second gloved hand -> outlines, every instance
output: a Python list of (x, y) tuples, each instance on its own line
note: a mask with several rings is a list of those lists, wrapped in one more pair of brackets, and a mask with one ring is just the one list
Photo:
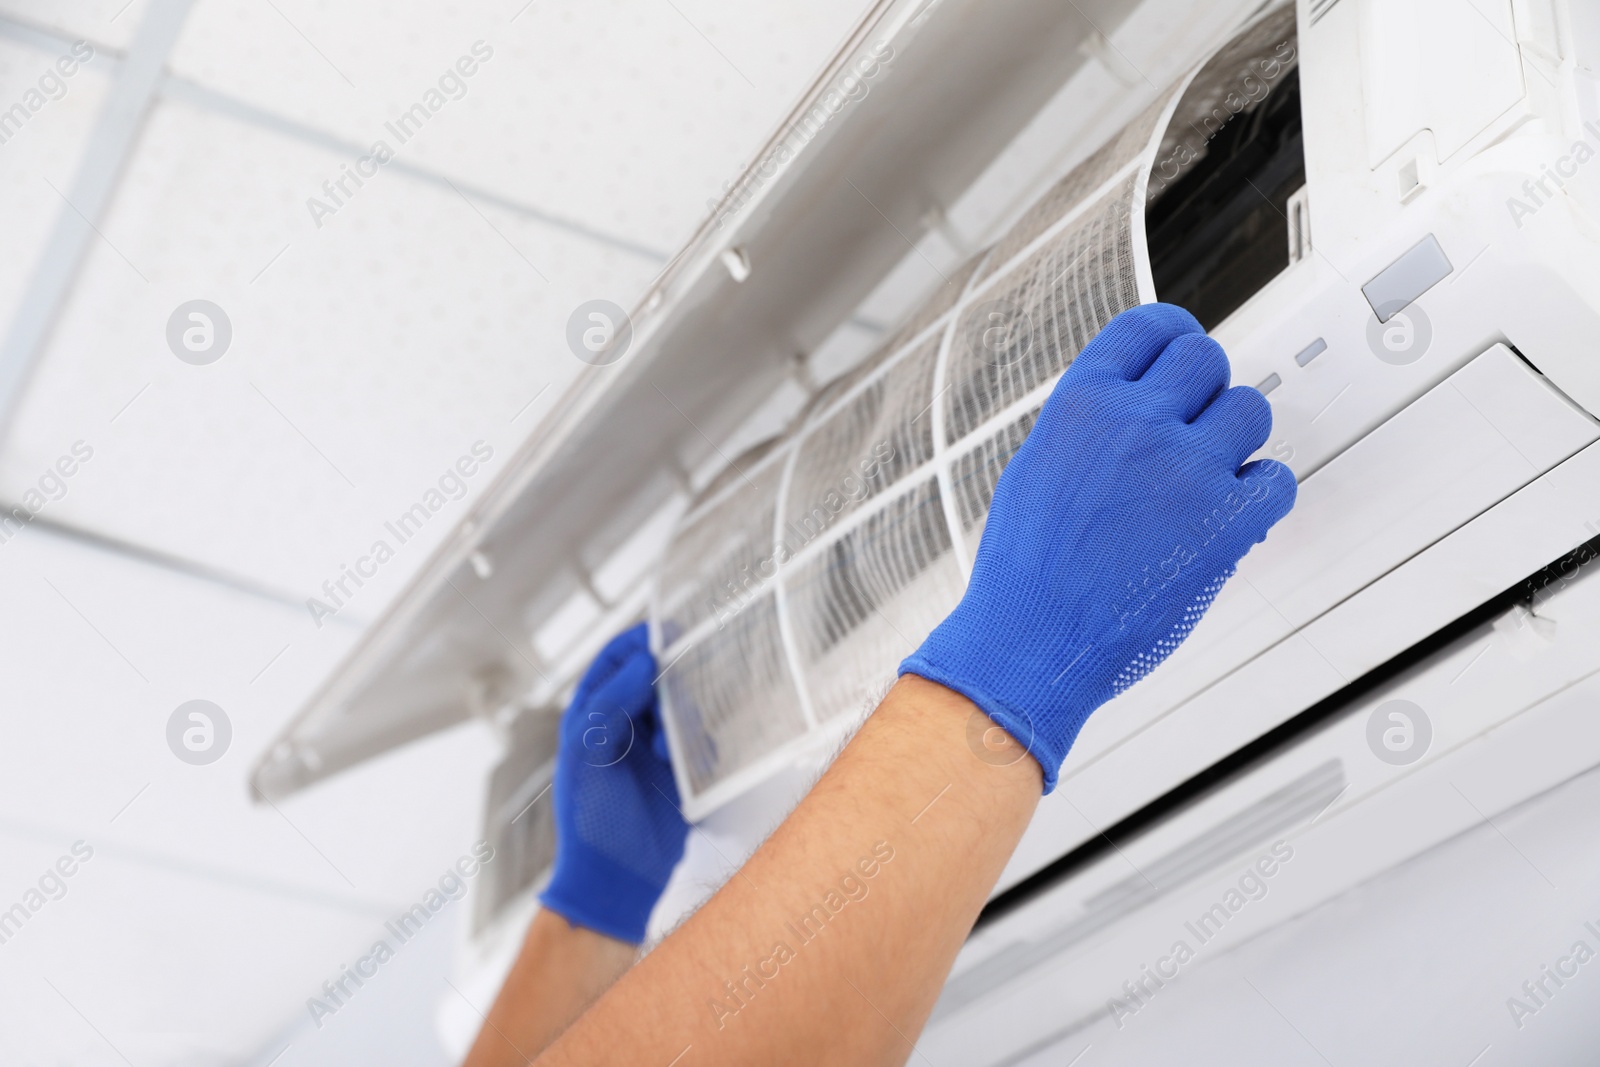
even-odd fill
[(646, 626), (641, 624), (615, 637), (592, 662), (562, 718), (553, 789), (557, 843), (552, 879), (540, 897), (541, 904), (573, 923), (636, 945), (644, 940), (646, 922), (683, 850), (688, 828), (681, 814), (655, 694), (656, 661), (649, 650)]
[(1275, 461), (1244, 462), (1270, 434), (1271, 411), (1260, 391), (1229, 385), (1227, 356), (1186, 311), (1157, 303), (1119, 314), (1084, 350), (1058, 382), (1032, 431), (998, 482), (968, 588), (960, 604), (900, 668), (964, 694), (1029, 750), (1044, 770), (1045, 792), (1053, 790), (1062, 761), (1087, 716), (1165, 659), (1193, 628), (1243, 556), (1291, 508), (1297, 491), (1293, 473)]

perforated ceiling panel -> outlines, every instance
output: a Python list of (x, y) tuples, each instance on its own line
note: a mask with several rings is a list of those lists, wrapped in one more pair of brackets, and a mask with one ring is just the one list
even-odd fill
[(811, 746), (833, 743), (862, 719), (894, 677), (897, 666), (961, 598), (999, 474), (1026, 437), (1050, 389), (1093, 336), (1121, 310), (1155, 298), (1143, 221), (1153, 166), (1187, 133), (1199, 131), (1199, 144), (1184, 159), (1205, 152), (1206, 118), (1219, 107), (1209, 86), (1225, 83), (1293, 33), (1293, 8), (1282, 6), (1231, 42), (1195, 78), (1185, 78), (1040, 198), (999, 241), (956, 272), (864, 365), (824, 391), (785, 438), (738, 462), (703, 494), (679, 526), (658, 580), (651, 630), (661, 664), (663, 709), (686, 813), (700, 818)]

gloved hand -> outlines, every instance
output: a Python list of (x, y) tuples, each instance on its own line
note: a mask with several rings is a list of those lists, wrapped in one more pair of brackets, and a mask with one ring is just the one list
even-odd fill
[(899, 668), (961, 692), (1029, 750), (1043, 768), (1045, 793), (1054, 789), (1060, 767), (1086, 716), (1157, 666), (1187, 637), (1242, 558), (1293, 505), (1295, 477), (1284, 465), (1265, 459), (1241, 466), (1265, 441), (1271, 428), (1271, 410), (1263, 394), (1250, 387), (1229, 388), (1228, 358), (1191, 315), (1176, 306), (1153, 303), (1121, 313), (1086, 347), (1057, 384), (1030, 434), (1000, 477), (967, 590), (958, 606)]
[(654, 689), (656, 662), (649, 649), (645, 623), (615, 636), (589, 666), (562, 718), (553, 784), (556, 842), (552, 878), (540, 897), (541, 904), (573, 923), (635, 945), (643, 941), (648, 918), (683, 850), (688, 827), (681, 815)]

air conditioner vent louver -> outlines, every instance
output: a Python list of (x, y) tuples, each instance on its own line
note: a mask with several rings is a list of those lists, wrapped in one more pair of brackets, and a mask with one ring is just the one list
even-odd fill
[[(1165, 93), (1047, 193), (990, 250), (970, 259), (866, 362), (808, 407), (795, 430), (754, 465), (743, 464), (698, 501), (682, 521), (663, 564), (652, 609), (652, 636), (663, 673), (663, 712), (686, 813), (696, 819), (761, 780), (806, 746), (823, 746), (856, 724), (908, 655), (961, 597), (999, 474), (1024, 439), (1054, 383), (1093, 336), (1122, 310), (1156, 298), (1143, 231), (1147, 182), (1186, 80)], [(1219, 53), (1231, 75), (1293, 37), (1293, 10), (1285, 7), (1270, 13)], [(1200, 74), (1223, 83), (1210, 64)]]

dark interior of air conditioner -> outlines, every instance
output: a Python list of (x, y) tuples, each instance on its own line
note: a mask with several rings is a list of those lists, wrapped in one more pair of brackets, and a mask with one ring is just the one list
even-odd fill
[(1156, 194), (1146, 207), (1146, 230), (1154, 283), (1159, 300), (1186, 307), (1209, 331), (1290, 265), (1288, 199), (1306, 183), (1298, 70), (1289, 71), (1263, 98), (1228, 119), (1205, 143), (1204, 154), (1187, 172)]

